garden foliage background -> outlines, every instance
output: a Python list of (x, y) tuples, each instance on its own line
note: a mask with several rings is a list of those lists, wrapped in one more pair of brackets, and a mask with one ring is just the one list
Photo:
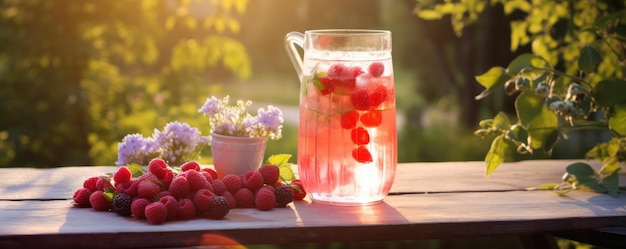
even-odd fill
[[(513, 99), (502, 94), (480, 101), (474, 99), (483, 89), (473, 78), (495, 65), (505, 65), (519, 54), (530, 51), (530, 45), (522, 45), (513, 53), (510, 48), (510, 22), (520, 15), (504, 15), (501, 5), (488, 6), (476, 23), (463, 29), (463, 36), (456, 36), (448, 19), (429, 21), (418, 18), (414, 11), (416, 1), (376, 0), (359, 1), (311, 0), (279, 0), (259, 1), (237, 0), (127, 0), (105, 1), (80, 0), (62, 1), (32, 0), (2, 0), (0, 4), (0, 167), (48, 167), (72, 165), (114, 165), (117, 155), (117, 144), (126, 134), (139, 133), (147, 137), (173, 120), (183, 121), (208, 133), (208, 120), (196, 111), (207, 97), (230, 95), (232, 99), (250, 99), (257, 104), (272, 104), (290, 109), (298, 105), (298, 79), (284, 51), (283, 38), (287, 32), (326, 28), (352, 28), (387, 29), (393, 32), (393, 51), (398, 110), (402, 121), (399, 130), (399, 161), (434, 161), (483, 160), (491, 142), (472, 135), (479, 121), (501, 111), (514, 114)], [(286, 122), (282, 140), (269, 142), (266, 156), (279, 153), (296, 154), (296, 125)], [(595, 134), (581, 134), (578, 147), (556, 148), (553, 157), (568, 158), (581, 157), (595, 142)], [(202, 162), (211, 162), (208, 147), (203, 154)]]

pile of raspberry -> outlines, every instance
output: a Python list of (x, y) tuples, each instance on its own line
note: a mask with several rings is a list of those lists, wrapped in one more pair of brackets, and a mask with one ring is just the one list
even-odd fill
[(171, 169), (163, 159), (155, 158), (149, 163), (147, 172), (133, 178), (130, 168), (122, 165), (112, 176), (94, 176), (85, 180), (82, 187), (74, 192), (73, 198), (75, 207), (91, 207), (95, 210), (100, 211), (114, 212), (122, 216), (131, 216), (137, 219), (146, 220), (151, 224), (162, 224), (167, 221), (178, 220), (187, 220), (197, 218), (222, 219), (234, 208), (255, 208), (266, 211), (276, 208), (285, 207), (294, 200), (300, 200), (306, 196), (298, 179), (288, 184), (279, 182), (279, 168), (274, 165), (266, 165), (242, 175), (227, 174), (220, 180), (212, 168), (203, 168), (195, 161), (186, 162), (177, 170)]

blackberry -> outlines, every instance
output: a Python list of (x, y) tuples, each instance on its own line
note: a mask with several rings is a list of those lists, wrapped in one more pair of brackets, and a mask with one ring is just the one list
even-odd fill
[(283, 185), (277, 186), (275, 189), (276, 203), (276, 207), (286, 207), (286, 205), (292, 202), (294, 197), (294, 194), (292, 188), (288, 185)]
[(114, 198), (112, 204), (112, 210), (116, 213), (121, 216), (129, 216), (132, 214), (131, 211), (131, 207), (132, 199), (129, 195), (125, 194), (117, 194)]
[(208, 210), (208, 214), (209, 218), (214, 219), (222, 219), (230, 211), (230, 207), (229, 203), (225, 197), (221, 196), (213, 196)]

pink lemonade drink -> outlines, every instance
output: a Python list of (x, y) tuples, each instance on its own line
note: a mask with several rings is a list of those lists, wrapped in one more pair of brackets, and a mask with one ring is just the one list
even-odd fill
[[(338, 205), (365, 205), (381, 202), (389, 192), (394, 180), (397, 160), (396, 109), (391, 49), (383, 51), (338, 51), (308, 50), (306, 45), (302, 67), (298, 139), (298, 158), (299, 176), (308, 195), (315, 202)], [(333, 39), (326, 39), (329, 44), (333, 44)]]

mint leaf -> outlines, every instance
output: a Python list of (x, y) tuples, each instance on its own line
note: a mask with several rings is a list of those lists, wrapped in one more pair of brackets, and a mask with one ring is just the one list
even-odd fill
[(130, 171), (132, 175), (133, 178), (136, 178), (142, 176), (145, 172), (145, 170), (139, 165), (135, 163), (130, 163), (132, 164), (127, 164), (126, 166)]

